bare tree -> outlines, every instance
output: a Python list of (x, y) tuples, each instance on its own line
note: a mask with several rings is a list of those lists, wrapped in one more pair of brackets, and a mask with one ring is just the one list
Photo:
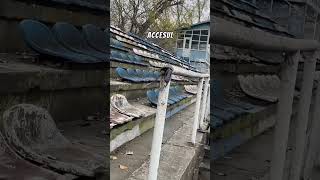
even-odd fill
[(206, 6), (206, 3), (209, 1), (205, 0), (197, 0), (197, 1), (196, 5), (197, 9), (198, 22), (201, 22), (201, 18), (204, 10)]
[(146, 22), (142, 23), (139, 29), (138, 34), (142, 35), (143, 34), (147, 31), (150, 26), (154, 23), (157, 18), (161, 16), (164, 11), (171, 7), (176, 6), (182, 4), (183, 4), (183, 0), (160, 0), (159, 2), (155, 4), (155, 5), (151, 10), (149, 13), (149, 15), (145, 21)]
[[(180, 17), (183, 15), (182, 10), (183, 10), (182, 6), (183, 6), (185, 0), (126, 0), (128, 1), (122, 0), (113, 0), (111, 3), (111, 18), (112, 24), (117, 26), (123, 30), (132, 32), (141, 35), (145, 34), (148, 29), (154, 24), (155, 24), (160, 17), (166, 12), (170, 12), (173, 17), (177, 15), (179, 17), (177, 22), (180, 23), (181, 21)], [(172, 11), (176, 8), (176, 12)], [(188, 8), (184, 10), (189, 10)]]
[[(206, 0), (111, 0), (111, 23), (116, 26), (127, 32), (131, 32), (137, 34), (141, 36), (146, 35), (148, 31), (167, 31), (174, 32), (180, 28), (189, 26), (193, 23), (199, 20), (203, 14), (206, 4)], [(150, 39), (161, 46), (169, 50), (173, 50), (173, 47), (175, 47), (175, 39)]]

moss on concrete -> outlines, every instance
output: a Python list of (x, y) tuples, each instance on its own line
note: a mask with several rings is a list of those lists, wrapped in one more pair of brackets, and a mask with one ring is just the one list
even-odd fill
[(243, 116), (241, 116), (234, 120), (229, 123), (226, 124), (219, 128), (213, 130), (213, 133), (211, 134), (211, 138), (215, 139), (215, 140), (228, 138), (236, 134), (245, 129), (250, 130), (250, 134), (255, 135), (259, 133), (260, 133), (259, 128), (259, 123), (264, 120), (268, 118), (273, 114), (275, 113), (275, 105), (272, 105), (262, 109), (259, 111), (254, 113), (250, 113)]
[[(126, 131), (131, 130), (137, 125), (139, 125), (140, 131), (141, 134), (147, 131), (152, 128), (153, 128), (154, 124), (154, 121), (156, 113), (154, 113), (150, 115), (127, 123), (113, 128), (110, 133), (110, 140), (112, 140), (116, 138), (119, 135), (125, 132)], [(167, 108), (167, 113), (168, 113), (175, 110), (177, 108), (191, 102), (193, 98), (191, 97), (183, 100), (176, 104), (172, 105)]]

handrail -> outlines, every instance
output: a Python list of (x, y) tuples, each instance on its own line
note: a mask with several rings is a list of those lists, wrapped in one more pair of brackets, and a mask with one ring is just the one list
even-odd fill
[(177, 66), (169, 65), (165, 65), (164, 68), (168, 68), (172, 69), (172, 73), (176, 75), (186, 76), (188, 77), (203, 78), (207, 78), (211, 75), (207, 73), (205, 73), (205, 74), (192, 71), (188, 70), (185, 69)]
[(298, 39), (277, 35), (270, 33), (249, 28), (239, 24), (225, 20), (219, 17), (213, 17), (210, 30), (211, 34), (212, 42), (223, 45), (236, 47), (241, 48), (246, 48), (250, 49), (255, 50), (290, 52), (294, 52), (299, 50), (304, 51), (312, 51), (320, 49), (320, 45), (318, 41), (312, 40)]
[[(170, 87), (172, 74), (186, 76), (190, 77), (199, 78), (197, 95), (193, 126), (191, 140), (192, 144), (196, 144), (196, 137), (197, 131), (199, 127), (199, 119), (201, 108), (201, 98), (204, 102), (208, 102), (207, 101), (208, 94), (202, 97), (203, 85), (204, 79), (208, 79), (210, 75), (208, 74), (203, 74), (181, 68), (176, 66), (170, 65), (163, 65), (161, 72), (160, 85), (158, 98), (157, 109), (155, 120), (153, 136), (151, 152), (149, 169), (148, 180), (157, 180), (158, 172), (162, 142), (164, 127), (165, 120)], [(208, 88), (209, 81), (205, 81), (207, 82), (206, 88)], [(202, 108), (209, 108), (204, 106), (203, 104)]]

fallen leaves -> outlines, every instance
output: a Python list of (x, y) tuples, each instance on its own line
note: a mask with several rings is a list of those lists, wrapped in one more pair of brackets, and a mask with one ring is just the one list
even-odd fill
[(126, 155), (133, 155), (134, 154), (133, 151), (128, 151), (127, 150)]
[(116, 160), (119, 159), (115, 156), (112, 156), (111, 154), (110, 159), (112, 160)]
[(122, 170), (126, 170), (127, 172), (128, 168), (128, 167), (123, 165), (119, 165), (119, 168)]

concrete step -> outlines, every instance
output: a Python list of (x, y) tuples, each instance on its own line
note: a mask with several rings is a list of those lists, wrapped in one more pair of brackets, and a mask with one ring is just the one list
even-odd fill
[[(148, 104), (148, 100), (144, 99), (142, 99), (138, 101), (132, 101), (130, 102), (131, 104), (139, 109), (143, 110), (145, 113), (145, 117), (140, 118), (129, 122), (122, 125), (116, 126), (110, 131), (110, 150), (111, 152), (128, 142), (138, 137), (145, 133), (154, 126), (154, 121), (156, 113), (156, 108), (152, 107)], [(183, 110), (195, 102), (194, 96), (183, 100), (175, 104), (168, 107), (167, 110), (166, 117), (169, 118), (179, 112)]]
[[(192, 179), (194, 167), (198, 164), (199, 157), (203, 148), (202, 143), (204, 139), (204, 134), (200, 133), (197, 134), (197, 139), (198, 145), (194, 146), (190, 145), (191, 137), (191, 133), (194, 111), (194, 104), (184, 110), (179, 112), (166, 120), (162, 147), (160, 164), (159, 169), (158, 180), (185, 180)], [(124, 145), (110, 155), (118, 158), (110, 161), (111, 180), (120, 180), (129, 179), (133, 180), (142, 179), (147, 179), (148, 166), (149, 162), (149, 154), (151, 150), (153, 132), (153, 128), (145, 133)], [(124, 170), (120, 169), (120, 165), (128, 167), (128, 169)], [(133, 152), (133, 155), (126, 155), (127, 152)]]
[[(211, 178), (217, 180), (246, 180), (250, 179), (269, 180), (269, 172), (271, 164), (271, 160), (274, 143), (274, 128), (265, 129), (265, 131), (252, 137), (219, 158), (214, 160), (211, 167)], [(292, 119), (291, 119), (287, 153), (286, 157), (284, 179), (288, 179), (290, 171), (289, 165), (293, 159), (294, 149), (295, 134), (297, 114), (297, 101), (294, 101)], [(320, 171), (315, 168), (312, 175), (312, 179), (319, 179), (320, 175)], [(273, 112), (270, 119), (275, 119), (276, 112)], [(213, 149), (217, 149), (214, 145), (209, 148)], [(267, 123), (262, 123), (259, 127), (267, 127), (262, 125)], [(313, 104), (310, 111), (313, 112)], [(268, 121), (267, 119), (260, 121)]]

